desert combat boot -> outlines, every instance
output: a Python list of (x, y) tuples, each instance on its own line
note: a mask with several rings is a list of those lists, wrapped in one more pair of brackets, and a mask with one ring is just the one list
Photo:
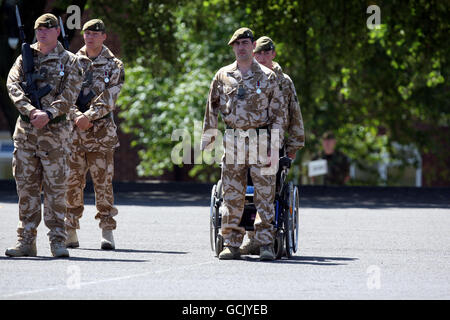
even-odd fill
[(54, 257), (58, 258), (69, 257), (69, 252), (66, 247), (65, 242), (61, 241), (52, 241), (50, 245), (51, 252)]
[(258, 255), (260, 251), (260, 246), (258, 242), (257, 244), (257, 241), (253, 239), (250, 239), (240, 247), (240, 253), (243, 255)]
[(115, 244), (113, 235), (113, 231), (111, 230), (102, 229), (102, 236), (101, 245), (101, 249), (106, 250), (114, 250), (115, 248)]
[(265, 245), (260, 247), (260, 261), (271, 261), (275, 259), (275, 257), (274, 250), (272, 245)]
[(79, 243), (76, 231), (76, 229), (71, 228), (67, 228), (67, 238), (65, 243), (67, 248), (75, 248), (79, 247)]
[(11, 248), (7, 248), (5, 252), (5, 255), (11, 257), (21, 257), (25, 256), (34, 257), (38, 254), (37, 253), (36, 243), (34, 242), (30, 244), (26, 244), (19, 242), (15, 245), (16, 246)]
[(225, 247), (220, 253), (218, 257), (221, 260), (225, 260), (240, 259), (240, 249), (237, 247)]

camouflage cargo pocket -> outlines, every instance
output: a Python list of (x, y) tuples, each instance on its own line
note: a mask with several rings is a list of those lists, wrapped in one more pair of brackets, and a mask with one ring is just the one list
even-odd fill
[(104, 120), (98, 120), (104, 123), (102, 123), (96, 127), (95, 136), (98, 143), (105, 147), (109, 148), (113, 148), (117, 145), (118, 141), (118, 137), (116, 131), (117, 127), (116, 126), (111, 120), (107, 119)]

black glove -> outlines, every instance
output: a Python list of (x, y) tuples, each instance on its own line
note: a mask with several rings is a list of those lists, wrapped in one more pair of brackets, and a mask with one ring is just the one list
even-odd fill
[(279, 163), (280, 167), (284, 167), (289, 168), (291, 167), (292, 159), (288, 158), (290, 157), (284, 156), (279, 159)]

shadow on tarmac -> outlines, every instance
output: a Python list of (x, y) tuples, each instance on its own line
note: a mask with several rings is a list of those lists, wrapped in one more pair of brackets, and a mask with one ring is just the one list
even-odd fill
[[(367, 208), (371, 209), (392, 208), (450, 208), (450, 187), (425, 187), (421, 188), (415, 187), (382, 187), (348, 186), (341, 187), (325, 186), (314, 186), (307, 185), (299, 187), (301, 208)], [(163, 206), (177, 207), (184, 206), (205, 206), (209, 207), (211, 191), (213, 184), (186, 182), (114, 182), (115, 201), (116, 205)], [(15, 180), (0, 180), (0, 202), (17, 203)], [(87, 183), (85, 191), (85, 204), (95, 204), (92, 183)]]
[[(327, 266), (348, 265), (344, 262), (349, 262), (353, 261), (358, 260), (357, 258), (339, 257), (330, 257), (308, 256), (292, 256), (290, 259), (284, 258), (272, 261), (264, 261), (268, 263), (289, 264), (305, 264), (323, 266)], [(242, 256), (241, 259), (247, 261), (252, 262), (256, 262), (261, 263), (258, 256)]]
[[(85, 248), (78, 248), (69, 250), (71, 256), (66, 258), (57, 258), (50, 256), (23, 257), (14, 257), (0, 256), (0, 260), (21, 260), (40, 261), (57, 260), (64, 259), (62, 260), (81, 261), (104, 262), (147, 262), (150, 260), (142, 259), (129, 259), (107, 258), (100, 258), (82, 257), (76, 256), (76, 251), (99, 251), (104, 252), (106, 251), (101, 249)], [(161, 254), (188, 254), (188, 252), (176, 251), (145, 250), (127, 249), (116, 249), (114, 250), (108, 250), (108, 252), (117, 253), (128, 253)]]
[[(149, 253), (168, 254), (188, 254), (188, 252), (169, 251), (149, 250), (145, 250), (127, 249), (116, 249), (112, 250), (109, 251), (113, 252), (130, 253)], [(74, 250), (98, 251), (100, 251), (104, 252), (106, 250), (101, 249), (83, 248), (78, 248)]]
[(147, 262), (150, 260), (134, 259), (123, 259), (105, 258), (101, 258), (79, 257), (73, 257), (73, 256), (65, 258), (57, 258), (49, 256), (24, 257), (12, 257), (0, 256), (0, 261), (3, 260), (15, 261), (18, 260), (39, 261), (60, 260), (80, 261), (97, 262), (134, 262), (132, 263), (139, 262)]

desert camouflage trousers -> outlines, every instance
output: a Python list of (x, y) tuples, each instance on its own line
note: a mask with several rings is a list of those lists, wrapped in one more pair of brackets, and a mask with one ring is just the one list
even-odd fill
[(12, 163), (13, 175), (16, 181), (17, 190), (19, 201), (19, 206), (18, 241), (25, 244), (30, 244), (36, 240), (37, 228), (41, 220), (41, 191), (43, 191), (44, 199), (44, 223), (50, 230), (47, 234), (51, 242), (56, 242), (65, 241), (66, 237), (66, 233), (64, 225), (64, 217), (66, 212), (65, 197), (67, 177), (69, 172), (67, 162), (68, 155), (66, 151), (58, 148), (50, 151), (31, 150), (15, 148)]
[[(250, 173), (254, 187), (254, 202), (257, 212), (254, 224), (255, 232), (255, 240), (261, 245), (271, 244), (273, 240), (273, 227), (272, 223), (275, 213), (274, 206), (274, 202), (276, 182), (276, 174), (267, 174), (267, 165), (260, 162), (253, 163), (249, 162), (248, 152), (245, 152), (245, 163), (241, 164), (237, 162), (230, 164), (226, 162), (226, 153), (222, 160), (222, 179), (223, 203), (220, 209), (222, 220), (221, 230), (225, 246), (238, 247), (241, 245), (245, 233), (245, 229), (239, 226), (243, 214), (248, 173)], [(237, 159), (238, 148), (234, 147), (234, 159)], [(248, 142), (245, 147), (248, 151)]]
[(114, 148), (105, 152), (86, 152), (82, 151), (72, 152), (69, 162), (70, 169), (70, 173), (68, 181), (68, 189), (66, 195), (67, 212), (65, 222), (67, 228), (79, 229), (80, 225), (79, 221), (82, 216), (84, 208), (84, 190), (86, 183), (86, 174), (89, 169), (94, 187), (96, 208), (97, 212), (95, 219), (100, 220), (99, 225), (100, 229), (112, 230), (116, 229), (116, 222), (113, 217), (117, 215), (118, 211), (114, 206), (114, 199), (112, 182), (114, 170)]

